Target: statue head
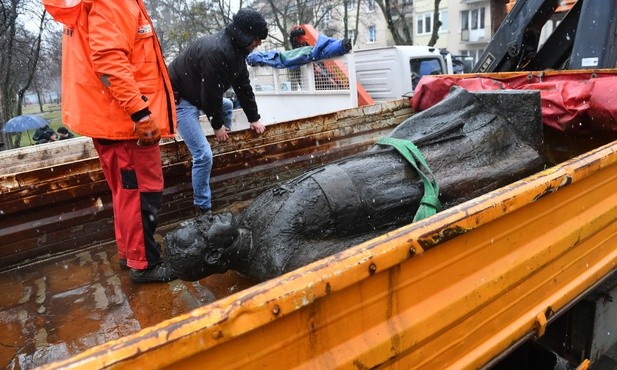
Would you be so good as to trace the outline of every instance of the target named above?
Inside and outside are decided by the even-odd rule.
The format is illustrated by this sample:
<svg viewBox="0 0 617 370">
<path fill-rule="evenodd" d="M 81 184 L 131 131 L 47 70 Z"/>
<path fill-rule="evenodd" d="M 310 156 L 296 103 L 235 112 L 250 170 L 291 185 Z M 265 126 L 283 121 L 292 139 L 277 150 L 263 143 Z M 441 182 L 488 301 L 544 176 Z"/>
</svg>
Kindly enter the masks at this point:
<svg viewBox="0 0 617 370">
<path fill-rule="evenodd" d="M 194 281 L 216 273 L 222 273 L 227 271 L 231 263 L 225 251 L 230 248 L 239 233 L 231 212 L 217 214 L 207 214 L 195 219 L 184 221 L 174 230 L 165 235 L 165 259 L 171 268 L 175 270 L 179 278 L 183 280 Z"/>
</svg>

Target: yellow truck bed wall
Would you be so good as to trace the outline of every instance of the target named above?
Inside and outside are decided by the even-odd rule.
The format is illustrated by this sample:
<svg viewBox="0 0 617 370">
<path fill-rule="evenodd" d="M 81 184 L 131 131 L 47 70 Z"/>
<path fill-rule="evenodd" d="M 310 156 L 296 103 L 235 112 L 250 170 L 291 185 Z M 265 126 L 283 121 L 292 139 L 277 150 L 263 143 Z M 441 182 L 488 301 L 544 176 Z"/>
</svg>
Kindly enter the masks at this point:
<svg viewBox="0 0 617 370">
<path fill-rule="evenodd" d="M 425 369 L 447 368 L 473 369 L 485 366 L 515 343 L 525 338 L 542 335 L 547 324 L 616 267 L 617 255 L 617 193 L 617 144 L 608 144 L 510 185 L 312 264 L 134 334 L 93 348 L 68 360 L 48 365 L 46 369 L 128 368 L 132 369 L 179 368 L 277 368 L 373 368 L 378 366 Z"/>
</svg>

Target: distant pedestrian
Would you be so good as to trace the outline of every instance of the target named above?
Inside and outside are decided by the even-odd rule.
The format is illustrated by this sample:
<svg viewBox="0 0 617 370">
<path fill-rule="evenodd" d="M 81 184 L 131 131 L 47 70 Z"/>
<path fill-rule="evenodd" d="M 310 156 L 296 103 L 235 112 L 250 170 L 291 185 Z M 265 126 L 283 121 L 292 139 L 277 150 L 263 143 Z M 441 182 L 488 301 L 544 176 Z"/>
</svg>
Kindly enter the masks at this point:
<svg viewBox="0 0 617 370">
<path fill-rule="evenodd" d="M 63 140 L 73 138 L 75 137 L 73 133 L 69 131 L 66 127 L 62 126 L 61 126 L 57 129 L 58 139 L 59 140 Z"/>
<path fill-rule="evenodd" d="M 37 144 L 41 144 L 58 140 L 56 132 L 53 129 L 47 125 L 44 126 L 36 129 L 36 130 L 32 138 L 35 142 Z"/>
</svg>

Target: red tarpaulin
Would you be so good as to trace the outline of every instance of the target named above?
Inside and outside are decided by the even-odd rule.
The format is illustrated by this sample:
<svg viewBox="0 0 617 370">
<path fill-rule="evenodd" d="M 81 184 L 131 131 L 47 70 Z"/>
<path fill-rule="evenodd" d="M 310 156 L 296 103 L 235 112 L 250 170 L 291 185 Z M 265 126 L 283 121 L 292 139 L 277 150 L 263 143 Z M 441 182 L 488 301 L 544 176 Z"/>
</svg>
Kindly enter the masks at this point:
<svg viewBox="0 0 617 370">
<path fill-rule="evenodd" d="M 469 91 L 496 90 L 502 89 L 525 90 L 539 90 L 541 95 L 543 123 L 560 131 L 575 132 L 600 131 L 617 131 L 617 71 L 612 69 L 610 73 L 600 73 L 565 71 L 546 73 L 541 72 L 531 73 L 507 73 L 478 76 L 465 75 L 425 76 L 421 79 L 414 92 L 412 103 L 414 110 L 419 112 L 436 104 L 446 96 L 452 86 L 457 85 Z"/>
</svg>

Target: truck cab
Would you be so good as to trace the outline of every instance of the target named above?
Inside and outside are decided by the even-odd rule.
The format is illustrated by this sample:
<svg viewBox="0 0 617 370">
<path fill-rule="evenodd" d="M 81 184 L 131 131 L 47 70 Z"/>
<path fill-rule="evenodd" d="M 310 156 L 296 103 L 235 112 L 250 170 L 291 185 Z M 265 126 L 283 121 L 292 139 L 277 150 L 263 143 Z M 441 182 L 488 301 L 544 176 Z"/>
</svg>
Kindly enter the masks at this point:
<svg viewBox="0 0 617 370">
<path fill-rule="evenodd" d="M 357 80 L 375 101 L 389 101 L 411 96 L 415 87 L 422 76 L 452 73 L 452 63 L 448 64 L 445 58 L 436 47 L 399 45 L 394 46 L 355 50 L 353 53 L 355 62 L 356 76 Z"/>
</svg>

